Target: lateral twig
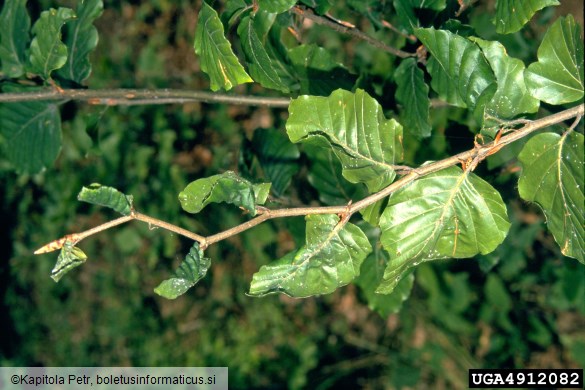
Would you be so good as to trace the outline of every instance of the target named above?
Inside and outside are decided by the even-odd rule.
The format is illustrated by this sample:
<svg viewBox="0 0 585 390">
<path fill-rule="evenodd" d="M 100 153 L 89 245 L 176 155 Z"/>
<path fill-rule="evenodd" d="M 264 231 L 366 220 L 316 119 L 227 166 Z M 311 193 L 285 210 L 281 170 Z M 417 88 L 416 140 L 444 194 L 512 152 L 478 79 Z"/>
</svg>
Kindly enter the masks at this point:
<svg viewBox="0 0 585 390">
<path fill-rule="evenodd" d="M 585 104 L 577 106 L 537 120 L 530 121 L 520 128 L 503 136 L 499 140 L 483 145 L 476 144 L 474 148 L 450 157 L 416 168 L 408 168 L 408 173 L 385 188 L 357 202 L 338 206 L 285 208 L 272 210 L 259 205 L 256 210 L 257 216 L 252 219 L 234 227 L 219 233 L 205 237 L 166 222 L 134 211 L 128 216 L 122 217 L 80 233 L 69 234 L 42 247 L 34 253 L 37 254 L 45 253 L 59 249 L 68 241 L 76 243 L 82 239 L 94 234 L 134 219 L 156 226 L 160 227 L 198 242 L 203 250 L 213 244 L 238 234 L 270 219 L 315 214 L 337 214 L 342 216 L 341 222 L 346 221 L 355 213 L 386 197 L 421 177 L 470 160 L 474 167 L 486 157 L 496 152 L 502 147 L 522 138 L 535 131 L 572 118 L 577 118 L 571 127 L 572 130 L 585 113 Z"/>
<path fill-rule="evenodd" d="M 416 53 L 409 53 L 387 45 L 386 44 L 354 27 L 350 27 L 333 19 L 315 14 L 313 10 L 304 6 L 296 6 L 291 9 L 296 15 L 309 19 L 318 24 L 326 26 L 336 31 L 362 40 L 377 48 L 401 58 L 415 57 Z"/>
<path fill-rule="evenodd" d="M 0 93 L 0 103 L 39 101 L 82 101 L 94 105 L 123 106 L 138 105 L 183 104 L 193 102 L 218 103 L 226 103 L 240 105 L 287 107 L 290 103 L 290 98 L 278 97 L 262 97 L 214 93 L 202 91 L 171 89 L 157 89 L 153 90 L 145 89 L 64 89 L 47 88 L 40 91 L 11 93 Z"/>
</svg>

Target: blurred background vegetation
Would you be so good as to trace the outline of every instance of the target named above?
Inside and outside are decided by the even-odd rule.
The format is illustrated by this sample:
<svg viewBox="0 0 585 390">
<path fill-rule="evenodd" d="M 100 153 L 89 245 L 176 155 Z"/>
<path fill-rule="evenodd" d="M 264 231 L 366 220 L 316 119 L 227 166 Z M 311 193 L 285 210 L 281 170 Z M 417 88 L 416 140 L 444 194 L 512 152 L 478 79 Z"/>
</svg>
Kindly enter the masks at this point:
<svg viewBox="0 0 585 390">
<path fill-rule="evenodd" d="M 106 108 L 68 103 L 63 109 L 64 148 L 55 165 L 39 175 L 17 175 L 4 159 L 0 159 L 1 254 L 0 265 L 0 363 L 5 366 L 45 365 L 50 366 L 229 366 L 230 388 L 331 388 L 338 386 L 372 388 L 466 388 L 468 368 L 581 368 L 585 366 L 585 270 L 577 261 L 563 257 L 549 232 L 538 209 L 517 199 L 515 161 L 504 164 L 496 158 L 478 168 L 481 175 L 492 181 L 508 203 L 513 226 L 507 239 L 495 253 L 480 258 L 429 263 L 418 268 L 412 294 L 399 313 L 379 313 L 369 310 L 362 290 L 351 284 L 327 296 L 297 300 L 278 295 L 260 299 L 244 295 L 256 269 L 292 250 L 303 235 L 303 219 L 274 220 L 209 248 L 206 252 L 213 262 L 209 273 L 197 286 L 179 299 L 169 302 L 152 291 L 180 262 L 191 243 L 175 235 L 137 223 L 127 224 L 85 240 L 81 246 L 91 260 L 55 284 L 49 277 L 57 255 L 32 256 L 33 250 L 53 239 L 98 225 L 116 216 L 108 211 L 75 201 L 81 187 L 96 181 L 134 195 L 137 210 L 206 235 L 229 228 L 242 220 L 241 213 L 223 205 L 209 206 L 196 218 L 181 211 L 176 195 L 192 180 L 241 167 L 242 148 L 258 128 L 283 130 L 287 112 L 281 109 L 203 104 Z M 200 1 L 105 1 L 105 13 L 96 22 L 101 39 L 93 58 L 93 73 L 87 84 L 92 88 L 118 87 L 208 89 L 208 80 L 202 75 L 192 45 Z M 319 26 L 301 25 L 303 41 L 319 43 L 360 78 L 356 81 L 383 103 L 392 106 L 393 85 L 384 82 L 396 65 L 387 55 Z M 441 158 L 473 145 L 468 120 L 457 109 L 433 109 L 434 136 L 424 147 L 406 139 L 413 163 Z M 583 2 L 567 2 L 575 5 L 545 10 L 533 21 L 531 31 L 514 34 L 504 40 L 510 55 L 532 61 L 545 25 L 562 14 L 582 15 Z M 301 167 L 283 201 L 318 205 L 319 196 L 307 179 L 306 161 L 301 157 Z M 478 6 L 468 17 L 485 39 L 497 39 L 490 21 L 489 2 Z M 341 1 L 331 12 L 382 38 L 390 34 L 387 30 L 377 32 Z M 33 21 L 41 10 L 68 2 L 28 1 Z M 242 94 L 275 95 L 256 86 L 248 85 L 235 89 Z M 381 7 L 389 7 L 391 1 L 380 1 Z"/>
</svg>

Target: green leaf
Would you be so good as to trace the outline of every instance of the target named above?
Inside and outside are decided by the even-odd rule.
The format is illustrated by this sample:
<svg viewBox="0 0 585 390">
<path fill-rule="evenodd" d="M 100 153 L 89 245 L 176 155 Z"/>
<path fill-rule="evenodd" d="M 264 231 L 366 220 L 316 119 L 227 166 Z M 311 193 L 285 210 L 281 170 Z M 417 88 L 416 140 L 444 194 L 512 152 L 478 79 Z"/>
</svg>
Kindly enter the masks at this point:
<svg viewBox="0 0 585 390">
<path fill-rule="evenodd" d="M 272 129 L 259 129 L 254 132 L 252 143 L 256 155 L 266 177 L 272 184 L 272 190 L 276 196 L 281 196 L 289 186 L 292 178 L 299 169 L 299 161 L 300 153 L 297 146 L 291 143 L 287 137 L 283 132 Z"/>
<path fill-rule="evenodd" d="M 204 1 L 199 14 L 194 45 L 195 53 L 200 56 L 201 69 L 210 76 L 211 88 L 214 92 L 222 88 L 229 90 L 236 85 L 253 81 L 244 69 L 233 52 L 229 41 L 225 38 L 223 26 L 215 10 L 206 3 Z"/>
<path fill-rule="evenodd" d="M 432 28 L 427 29 L 416 29 L 415 34 L 422 42 L 432 55 L 427 64 L 427 68 L 432 77 L 431 87 L 439 94 L 440 98 L 451 104 L 462 107 L 467 107 L 473 111 L 479 98 L 486 88 L 495 82 L 495 78 L 489 65 L 480 51 L 479 47 L 465 38 L 444 30 L 436 30 Z"/>
<path fill-rule="evenodd" d="M 311 162 L 308 174 L 308 181 L 317 191 L 319 195 L 319 200 L 326 205 L 339 205 L 346 204 L 351 200 L 357 200 L 365 197 L 367 193 L 365 186 L 353 184 L 344 179 L 342 175 L 342 168 L 339 160 L 331 149 L 327 149 L 310 145 L 306 145 L 304 150 Z"/>
<path fill-rule="evenodd" d="M 29 30 L 31 21 L 26 8 L 26 0 L 6 0 L 0 14 L 0 60 L 2 72 L 7 76 L 13 78 L 17 78 L 23 75 L 25 71 L 26 59 L 26 48 L 30 40 Z"/>
<path fill-rule="evenodd" d="M 380 220 L 380 226 L 382 230 L 381 241 L 391 258 L 377 293 L 391 293 L 407 270 L 425 261 L 448 258 L 466 258 L 491 252 L 504 240 L 510 225 L 505 206 L 499 193 L 489 184 L 475 174 L 465 172 L 457 167 L 450 167 L 422 178 L 391 195 L 388 204 Z"/>
<path fill-rule="evenodd" d="M 331 6 L 331 1 L 329 0 L 300 0 L 300 2 L 315 10 L 317 14 L 323 15 L 324 14 L 330 10 Z"/>
<path fill-rule="evenodd" d="M 154 290 L 156 294 L 168 299 L 174 299 L 183 294 L 205 276 L 211 264 L 211 260 L 204 256 L 203 250 L 201 250 L 198 243 L 195 242 L 189 253 L 175 272 L 175 276 L 160 283 Z"/>
<path fill-rule="evenodd" d="M 473 37 L 469 38 L 478 45 L 494 71 L 497 82 L 497 89 L 490 102 L 485 107 L 485 114 L 496 118 L 505 119 L 510 119 L 522 113 L 533 113 L 538 111 L 540 101 L 532 97 L 528 92 L 524 79 L 524 64 L 521 60 L 509 57 L 504 46 L 498 42 L 492 42 Z"/>
<path fill-rule="evenodd" d="M 343 65 L 336 62 L 327 50 L 316 45 L 312 44 L 307 44 L 298 46 L 288 51 L 289 58 L 300 82 L 300 93 L 305 94 L 327 96 L 337 89 L 352 89 L 356 81 L 356 77 L 347 71 Z"/>
<path fill-rule="evenodd" d="M 585 201 L 584 192 L 584 135 L 571 131 L 561 136 L 554 133 L 547 133 L 536 135 L 528 141 L 518 157 L 523 166 L 523 170 L 519 180 L 519 192 L 523 199 L 536 202 L 542 207 L 547 221 L 547 228 L 551 231 L 563 254 L 575 258 L 584 264 L 585 242 L 584 226 L 585 216 L 583 206 Z"/>
<path fill-rule="evenodd" d="M 336 90 L 328 97 L 302 96 L 293 100 L 289 106 L 289 117 L 285 127 L 292 142 L 314 143 L 322 145 L 325 143 L 332 148 L 342 164 L 344 178 L 353 183 L 365 183 L 371 192 L 375 192 L 390 184 L 396 175 L 393 166 L 402 154 L 402 126 L 393 119 L 387 120 L 384 116 L 382 108 L 375 100 L 359 88 L 355 94 L 344 90 Z"/>
<path fill-rule="evenodd" d="M 30 47 L 30 66 L 29 71 L 39 75 L 46 80 L 50 78 L 51 72 L 64 66 L 67 60 L 68 52 L 67 47 L 61 40 L 61 28 L 67 22 L 75 18 L 75 14 L 72 9 L 60 7 L 56 10 L 52 8 L 50 10 L 42 12 L 40 17 L 33 26 L 32 31 L 35 36 L 32 41 Z"/>
<path fill-rule="evenodd" d="M 430 137 L 432 129 L 429 122 L 429 115 L 430 101 L 428 95 L 429 89 L 424 80 L 424 72 L 418 67 L 415 59 L 410 58 L 401 62 L 394 75 L 397 85 L 396 98 L 402 105 L 402 121 L 410 133 L 415 135 L 420 138 Z"/>
<path fill-rule="evenodd" d="M 380 316 L 386 318 L 391 314 L 399 312 L 403 303 L 410 295 L 414 280 L 414 274 L 409 272 L 402 278 L 394 290 L 390 295 L 377 294 L 375 291 L 377 287 L 382 281 L 384 270 L 387 266 L 388 262 L 388 254 L 380 248 L 375 248 L 373 253 L 370 254 L 363 263 L 361 269 L 361 273 L 355 282 L 362 290 L 366 299 L 369 308 L 379 313 Z"/>
<path fill-rule="evenodd" d="M 538 50 L 538 62 L 530 64 L 525 72 L 526 84 L 532 96 L 550 104 L 561 104 L 573 102 L 583 98 L 584 92 L 584 59 L 583 42 L 581 35 L 580 26 L 576 24 L 572 15 L 569 15 L 565 18 L 561 17 L 549 28 Z"/>
<path fill-rule="evenodd" d="M 64 243 L 64 244 L 58 257 L 58 259 L 54 267 L 51 272 L 51 278 L 57 283 L 62 277 L 64 275 L 73 269 L 84 263 L 87 259 L 87 255 L 80 249 L 74 246 L 74 243 L 68 241 Z"/>
<path fill-rule="evenodd" d="M 61 119 L 57 105 L 43 102 L 25 102 L 19 103 L 0 104 L 0 132 L 5 139 L 5 154 L 18 171 L 26 173 L 36 173 L 52 164 L 58 156 L 61 146 Z"/>
<path fill-rule="evenodd" d="M 306 235 L 306 245 L 297 251 L 288 254 L 271 264 L 262 266 L 258 272 L 254 274 L 249 293 L 250 295 L 259 296 L 279 292 L 294 297 L 306 297 L 314 295 L 331 293 L 338 288 L 349 283 L 359 274 L 361 264 L 371 250 L 371 246 L 362 230 L 358 227 L 350 223 L 341 223 L 337 215 L 310 215 L 305 218 L 307 222 Z"/>
<path fill-rule="evenodd" d="M 496 27 L 496 32 L 500 34 L 509 34 L 520 30 L 533 16 L 538 11 L 546 7 L 561 4 L 556 0 L 496 0 L 496 14 L 494 20 Z"/>
<path fill-rule="evenodd" d="M 95 183 L 87 187 L 83 187 L 78 195 L 77 200 L 110 208 L 121 214 L 126 216 L 130 215 L 133 209 L 133 197 L 130 195 L 126 195 L 114 188 Z"/>
<path fill-rule="evenodd" d="M 242 43 L 242 48 L 246 57 L 248 66 L 252 77 L 264 87 L 279 90 L 288 94 L 289 90 L 280 78 L 265 48 L 265 44 L 259 37 L 253 20 L 248 16 L 243 18 L 238 27 L 238 34 Z"/>
<path fill-rule="evenodd" d="M 254 184 L 240 177 L 232 171 L 228 171 L 223 173 L 191 182 L 179 195 L 179 200 L 183 209 L 190 213 L 197 213 L 210 203 L 219 203 L 223 202 L 230 203 L 245 209 L 253 215 L 256 215 L 256 204 L 262 204 L 266 201 L 270 187 L 270 183 Z"/>
<path fill-rule="evenodd" d="M 411 34 L 414 30 L 414 29 L 420 25 L 418 18 L 413 10 L 418 9 L 431 9 L 437 11 L 443 10 L 446 6 L 446 0 L 394 0 L 393 3 L 396 13 L 402 26 Z"/>
<path fill-rule="evenodd" d="M 258 6 L 260 10 L 266 11 L 272 13 L 282 13 L 287 11 L 291 8 L 296 4 L 296 0 L 258 0 Z"/>
<path fill-rule="evenodd" d="M 91 72 L 91 64 L 89 60 L 90 53 L 94 50 L 98 43 L 98 32 L 92 23 L 103 13 L 103 2 L 100 0 L 85 0 L 79 3 L 76 10 L 77 18 L 73 21 L 65 25 L 66 36 L 65 43 L 68 49 L 68 57 L 64 67 L 59 69 L 57 73 L 64 78 L 75 81 L 79 84 L 89 76 Z"/>
</svg>

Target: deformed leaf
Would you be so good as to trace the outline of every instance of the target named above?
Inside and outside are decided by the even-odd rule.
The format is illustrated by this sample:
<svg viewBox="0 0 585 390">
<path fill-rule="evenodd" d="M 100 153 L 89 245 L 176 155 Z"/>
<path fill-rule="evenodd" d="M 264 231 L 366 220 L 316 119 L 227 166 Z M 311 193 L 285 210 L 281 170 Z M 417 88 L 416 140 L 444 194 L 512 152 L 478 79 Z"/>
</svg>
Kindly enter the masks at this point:
<svg viewBox="0 0 585 390">
<path fill-rule="evenodd" d="M 229 41 L 225 38 L 223 25 L 217 14 L 217 12 L 204 1 L 199 14 L 194 45 L 195 53 L 200 56 L 201 69 L 210 76 L 211 88 L 214 92 L 222 88 L 229 90 L 236 85 L 253 81 L 244 69 L 233 52 Z"/>
<path fill-rule="evenodd" d="M 496 13 L 495 18 L 496 32 L 500 34 L 507 34 L 515 32 L 521 29 L 533 16 L 538 11 L 546 7 L 561 4 L 556 0 L 496 0 Z"/>
<path fill-rule="evenodd" d="M 375 290 L 382 280 L 388 261 L 388 254 L 380 248 L 375 248 L 362 264 L 361 273 L 355 282 L 362 290 L 366 299 L 369 308 L 377 312 L 382 317 L 386 318 L 391 314 L 399 312 L 403 303 L 410 295 L 414 280 L 414 274 L 410 271 L 403 277 L 390 295 L 377 294 Z"/>
<path fill-rule="evenodd" d="M 64 24 L 76 17 L 74 11 L 68 8 L 61 7 L 56 10 L 52 8 L 41 13 L 40 17 L 35 23 L 32 29 L 34 36 L 30 46 L 30 55 L 29 59 L 30 63 L 30 72 L 40 75 L 44 80 L 49 79 L 52 71 L 60 68 L 66 63 L 68 54 L 67 46 L 61 40 L 61 29 Z"/>
<path fill-rule="evenodd" d="M 250 295 L 257 296 L 280 292 L 293 297 L 306 297 L 314 295 L 331 293 L 339 287 L 346 285 L 359 275 L 361 264 L 371 250 L 371 246 L 366 236 L 360 228 L 350 223 L 340 223 L 339 217 L 335 215 L 310 215 L 305 218 L 307 222 L 306 235 L 306 245 L 297 251 L 288 254 L 271 264 L 262 266 L 258 272 L 254 274 L 249 293 Z"/>
<path fill-rule="evenodd" d="M 261 39 L 255 28 L 254 21 L 250 16 L 245 16 L 241 21 L 238 27 L 238 34 L 242 43 L 242 47 L 246 56 L 249 70 L 254 80 L 258 82 L 264 87 L 279 90 L 288 94 L 289 90 L 280 78 L 265 48 L 265 44 Z"/>
<path fill-rule="evenodd" d="M 57 261 L 51 273 L 51 278 L 57 283 L 62 277 L 64 275 L 73 269 L 84 263 L 87 259 L 87 255 L 80 249 L 74 246 L 73 242 L 66 242 L 62 248 Z"/>
<path fill-rule="evenodd" d="M 519 193 L 523 199 L 536 202 L 542 207 L 547 221 L 547 228 L 551 231 L 563 254 L 578 259 L 581 263 L 585 263 L 585 240 L 584 227 L 585 215 L 583 206 L 585 202 L 584 189 L 584 135 L 571 131 L 561 136 L 555 133 L 545 133 L 534 136 L 526 144 L 518 157 L 523 166 L 523 170 L 519 180 Z"/>
<path fill-rule="evenodd" d="M 494 250 L 505 238 L 510 225 L 505 206 L 499 193 L 489 184 L 475 174 L 463 171 L 457 167 L 451 167 L 426 176 L 399 190 L 390 196 L 388 205 L 380 220 L 382 246 L 390 253 L 390 260 L 384 274 L 383 280 L 377 290 L 378 293 L 391 293 L 401 279 L 409 269 L 425 261 L 448 258 L 469 258 L 479 253 L 485 254 Z"/>
<path fill-rule="evenodd" d="M 155 293 L 167 299 L 174 299 L 183 294 L 205 276 L 210 266 L 211 262 L 209 258 L 205 257 L 203 252 L 200 248 L 198 243 L 195 243 L 186 257 L 175 272 L 175 276 L 164 281 L 154 289 Z"/>
<path fill-rule="evenodd" d="M 548 30 L 537 52 L 538 61 L 529 65 L 525 72 L 526 84 L 532 96 L 550 104 L 561 104 L 573 102 L 584 98 L 584 59 L 583 42 L 579 25 L 575 21 L 571 14 L 566 17 L 560 17 Z"/>
<path fill-rule="evenodd" d="M 510 119 L 522 113 L 533 113 L 538 111 L 540 101 L 529 94 L 524 80 L 524 64 L 521 60 L 509 57 L 506 52 L 505 48 L 501 43 L 493 41 L 487 41 L 473 37 L 469 38 L 478 45 L 494 71 L 497 82 L 497 89 L 491 100 L 484 108 L 486 114 L 492 117 L 503 119 Z"/>
<path fill-rule="evenodd" d="M 297 1 L 295 0 L 258 0 L 258 5 L 259 9 L 265 11 L 273 13 L 281 13 L 287 11 L 295 5 Z"/>
<path fill-rule="evenodd" d="M 43 102 L 24 102 L 20 103 L 12 103 L 0 104 L 0 132 L 5 139 L 5 152 L 7 157 L 17 170 L 26 173 L 36 173 L 52 164 L 58 155 L 61 147 L 61 119 L 57 105 Z"/>
<path fill-rule="evenodd" d="M 272 190 L 276 196 L 281 196 L 290 184 L 292 176 L 299 170 L 299 161 L 300 153 L 297 146 L 291 143 L 285 134 L 281 131 L 270 129 L 259 129 L 254 132 L 252 143 L 256 155 L 266 177 L 272 184 Z"/>
<path fill-rule="evenodd" d="M 432 77 L 431 86 L 439 94 L 440 98 L 451 104 L 461 107 L 466 107 L 473 111 L 483 92 L 496 81 L 491 69 L 478 46 L 463 37 L 444 30 L 437 30 L 433 28 L 420 28 L 415 30 L 415 34 L 422 42 L 432 55 L 427 64 L 427 68 Z"/>
<path fill-rule="evenodd" d="M 25 50 L 30 40 L 29 30 L 31 21 L 26 8 L 26 0 L 6 0 L 2 8 L 0 15 L 0 60 L 2 72 L 8 77 L 17 78 L 24 74 L 26 62 Z"/>
<path fill-rule="evenodd" d="M 83 187 L 78 196 L 78 200 L 97 205 L 108 207 L 125 216 L 130 215 L 133 209 L 133 197 L 130 195 L 126 195 L 114 188 L 95 183 L 87 187 Z"/>
<path fill-rule="evenodd" d="M 312 143 L 321 145 L 325 142 L 331 147 L 342 164 L 344 178 L 353 183 L 365 183 L 371 192 L 377 191 L 391 183 L 395 176 L 394 163 L 401 158 L 402 150 L 401 140 L 403 127 L 393 119 L 387 120 L 384 116 L 381 106 L 363 90 L 359 89 L 354 93 L 342 90 L 336 90 L 328 97 L 304 96 L 294 99 L 289 106 L 289 118 L 286 124 L 288 135 L 292 142 Z"/>
<path fill-rule="evenodd" d="M 270 188 L 270 183 L 254 184 L 242 178 L 230 170 L 223 173 L 191 182 L 179 195 L 179 200 L 183 209 L 190 213 L 197 213 L 210 203 L 219 203 L 223 202 L 230 203 L 247 210 L 252 215 L 256 215 L 256 204 L 264 204 L 268 196 Z"/>
<path fill-rule="evenodd" d="M 424 72 L 418 67 L 415 59 L 409 58 L 401 62 L 395 72 L 395 77 L 397 85 L 396 96 L 397 100 L 402 104 L 403 110 L 402 120 L 405 125 L 408 132 L 422 138 L 431 136 L 431 129 L 429 117 L 430 100 L 428 96 L 429 90 L 427 85 L 424 81 Z"/>
<path fill-rule="evenodd" d="M 89 54 L 94 50 L 98 43 L 98 32 L 93 23 L 103 12 L 103 0 L 85 0 L 79 3 L 76 10 L 77 18 L 73 21 L 65 25 L 66 37 L 65 43 L 68 49 L 68 54 L 67 61 L 64 66 L 57 71 L 59 75 L 67 79 L 80 83 L 90 75 L 91 71 L 91 64 L 89 60 Z"/>
</svg>

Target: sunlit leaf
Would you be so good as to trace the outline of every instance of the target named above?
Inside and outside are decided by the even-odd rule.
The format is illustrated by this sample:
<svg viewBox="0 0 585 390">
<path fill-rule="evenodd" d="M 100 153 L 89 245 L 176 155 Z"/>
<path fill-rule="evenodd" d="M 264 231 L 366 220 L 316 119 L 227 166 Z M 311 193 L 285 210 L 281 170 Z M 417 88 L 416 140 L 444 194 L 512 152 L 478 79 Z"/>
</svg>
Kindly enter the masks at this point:
<svg viewBox="0 0 585 390">
<path fill-rule="evenodd" d="M 491 100 L 485 107 L 485 114 L 496 118 L 505 119 L 509 119 L 523 113 L 533 113 L 538 111 L 540 101 L 529 94 L 524 80 L 524 64 L 521 60 L 509 57 L 504 46 L 498 42 L 492 42 L 473 37 L 469 38 L 478 45 L 494 71 L 497 82 L 497 89 Z"/>
<path fill-rule="evenodd" d="M 57 105 L 43 102 L 24 102 L 0 104 L 0 132 L 5 140 L 4 151 L 6 156 L 18 171 L 26 173 L 36 173 L 52 164 L 58 156 L 61 146 L 61 118 Z"/>
<path fill-rule="evenodd" d="M 384 116 L 381 106 L 375 100 L 362 90 L 358 89 L 355 94 L 344 90 L 336 90 L 328 97 L 302 96 L 292 101 L 289 107 L 289 117 L 286 126 L 291 141 L 330 145 L 342 164 L 344 178 L 353 183 L 365 183 L 371 192 L 377 191 L 391 183 L 396 175 L 393 166 L 401 157 L 402 151 L 401 139 L 402 135 L 402 126 L 393 119 L 387 120 Z"/>
<path fill-rule="evenodd" d="M 210 76 L 211 88 L 215 92 L 221 88 L 228 90 L 237 85 L 253 81 L 244 69 L 233 52 L 230 43 L 224 36 L 224 29 L 216 11 L 203 1 L 202 7 L 199 14 L 194 45 L 195 52 L 200 58 L 201 69 Z"/>
<path fill-rule="evenodd" d="M 62 7 L 56 10 L 52 8 L 41 13 L 40 17 L 35 23 L 32 29 L 34 36 L 30 46 L 30 55 L 29 59 L 30 63 L 29 71 L 39 75 L 45 80 L 50 78 L 51 72 L 64 66 L 67 60 L 68 52 L 67 47 L 61 40 L 61 28 L 67 22 L 75 18 L 75 14 L 72 9 Z"/>
<path fill-rule="evenodd" d="M 98 32 L 93 23 L 103 12 L 103 4 L 102 0 L 85 0 L 79 3 L 76 10 L 77 18 L 73 21 L 65 25 L 66 36 L 65 43 L 68 49 L 68 56 L 67 61 L 64 66 L 57 71 L 59 75 L 67 79 L 80 83 L 90 75 L 91 71 L 91 64 L 89 60 L 89 55 L 96 48 L 98 41 Z"/>
<path fill-rule="evenodd" d="M 295 0 L 258 0 L 258 5 L 259 9 L 265 11 L 273 13 L 281 13 L 287 11 L 295 5 L 297 1 Z"/>
<path fill-rule="evenodd" d="M 253 278 L 250 289 L 249 294 L 257 296 L 280 292 L 293 297 L 304 297 L 330 293 L 338 288 L 351 282 L 359 273 L 362 262 L 371 251 L 371 247 L 366 236 L 360 228 L 350 223 L 342 224 L 338 216 L 334 215 L 310 215 L 305 218 L 307 222 L 306 235 L 306 245 L 297 251 L 289 253 L 282 258 L 268 265 L 262 266 Z"/>
<path fill-rule="evenodd" d="M 95 183 L 87 187 L 83 187 L 78 195 L 77 200 L 110 208 L 121 214 L 126 216 L 131 214 L 133 206 L 133 197 L 130 195 L 126 195 L 114 188 Z"/>
<path fill-rule="evenodd" d="M 407 270 L 425 261 L 448 258 L 469 258 L 479 253 L 485 254 L 494 250 L 505 238 L 510 225 L 505 206 L 499 193 L 489 184 L 473 173 L 467 173 L 456 167 L 450 167 L 417 180 L 410 185 L 399 190 L 390 196 L 388 205 L 380 220 L 380 226 L 382 230 L 381 240 L 383 247 L 390 253 L 390 260 L 384 274 L 383 281 L 376 292 L 390 294 Z"/>
<path fill-rule="evenodd" d="M 2 72 L 8 77 L 17 78 L 23 75 L 25 71 L 26 59 L 26 54 L 25 50 L 30 40 L 29 30 L 31 21 L 26 8 L 26 0 L 6 0 L 3 6 L 0 15 L 0 60 Z"/>
<path fill-rule="evenodd" d="M 247 16 L 241 20 L 238 29 L 238 34 L 240 38 L 251 76 L 264 87 L 279 90 L 288 94 L 289 90 L 280 78 L 265 48 L 265 42 L 262 41 L 255 29 L 254 21 L 251 17 Z"/>
<path fill-rule="evenodd" d="M 366 259 L 362 265 L 361 272 L 355 283 L 360 287 L 363 292 L 369 308 L 379 313 L 382 317 L 386 318 L 391 314 L 399 312 L 404 302 L 410 295 L 414 280 L 414 274 L 411 272 L 404 276 L 390 295 L 378 294 L 374 291 L 381 282 L 388 262 L 388 253 L 380 248 L 374 248 L 374 250 Z"/>
<path fill-rule="evenodd" d="M 66 242 L 61 250 L 56 263 L 54 267 L 51 272 L 51 277 L 56 283 L 68 272 L 84 263 L 87 259 L 87 255 L 80 249 L 74 246 L 74 244 L 70 242 Z"/>
<path fill-rule="evenodd" d="M 268 196 L 270 188 L 270 183 L 254 184 L 242 178 L 230 170 L 223 173 L 191 182 L 179 195 L 179 200 L 183 209 L 190 213 L 197 213 L 210 203 L 219 203 L 223 202 L 232 204 L 244 208 L 254 216 L 256 213 L 256 205 L 264 203 Z"/>
<path fill-rule="evenodd" d="M 154 290 L 158 295 L 168 299 L 174 299 L 183 294 L 205 276 L 211 264 L 211 260 L 205 256 L 198 243 L 195 243 L 186 257 L 181 263 L 179 267 L 175 272 L 173 277 L 166 280 L 159 284 Z"/>
<path fill-rule="evenodd" d="M 584 228 L 585 214 L 583 206 L 585 202 L 584 189 L 584 136 L 576 132 L 568 132 L 561 136 L 555 133 L 545 133 L 534 136 L 526 144 L 518 157 L 523 166 L 523 170 L 518 185 L 520 194 L 523 199 L 536 202 L 542 207 L 547 221 L 547 226 L 555 238 L 564 255 L 578 259 L 581 263 L 585 263 L 585 239 Z"/>
<path fill-rule="evenodd" d="M 337 89 L 352 89 L 357 78 L 353 75 L 341 64 L 336 62 L 327 50 L 314 44 L 304 44 L 296 47 L 288 51 L 288 56 L 295 70 L 300 82 L 300 93 L 303 94 L 326 96 Z"/>
<path fill-rule="evenodd" d="M 444 30 L 437 30 L 433 28 L 421 29 L 414 30 L 416 35 L 432 55 L 427 64 L 427 68 L 432 77 L 431 87 L 439 94 L 440 98 L 451 104 L 462 107 L 467 107 L 473 111 L 479 98 L 486 89 L 496 81 L 491 69 L 478 46 L 465 38 Z"/>
<path fill-rule="evenodd" d="M 276 196 L 281 196 L 288 187 L 294 174 L 299 170 L 299 161 L 300 153 L 296 145 L 292 144 L 284 133 L 281 131 L 270 129 L 259 129 L 254 132 L 252 144 L 261 167 L 266 177 L 272 184 L 272 190 Z"/>
<path fill-rule="evenodd" d="M 521 29 L 533 16 L 538 11 L 546 7 L 561 4 L 556 0 L 496 0 L 496 13 L 495 17 L 496 31 L 501 34 L 506 34 L 515 32 Z"/>
<path fill-rule="evenodd" d="M 405 125 L 406 131 L 421 138 L 428 137 L 431 135 L 431 127 L 429 121 L 429 116 L 430 100 L 428 96 L 429 89 L 424 80 L 424 72 L 418 67 L 415 59 L 410 58 L 403 60 L 395 72 L 395 79 L 397 84 L 396 97 L 398 101 L 402 104 L 402 121 Z"/>
<path fill-rule="evenodd" d="M 583 98 L 584 94 L 584 58 L 583 43 L 580 26 L 576 24 L 572 15 L 560 18 L 549 28 L 538 50 L 538 61 L 529 65 L 525 72 L 526 84 L 530 92 L 534 97 L 551 104 L 561 104 L 573 102 Z"/>
</svg>

